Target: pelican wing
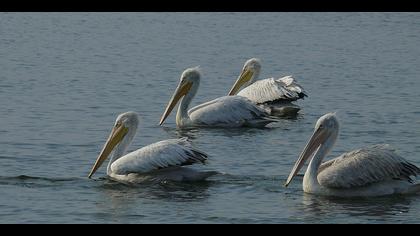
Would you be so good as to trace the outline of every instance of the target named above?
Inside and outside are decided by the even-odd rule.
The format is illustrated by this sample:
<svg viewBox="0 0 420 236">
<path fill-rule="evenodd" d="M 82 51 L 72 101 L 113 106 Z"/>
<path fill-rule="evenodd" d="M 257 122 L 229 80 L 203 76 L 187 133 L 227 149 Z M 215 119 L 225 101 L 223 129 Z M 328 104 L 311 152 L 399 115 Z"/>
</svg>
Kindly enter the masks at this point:
<svg viewBox="0 0 420 236">
<path fill-rule="evenodd" d="M 258 104 L 263 103 L 277 101 L 294 101 L 303 98 L 307 95 L 302 86 L 300 86 L 292 76 L 286 76 L 275 80 L 274 78 L 270 78 L 257 81 L 241 90 L 237 95 L 245 97 Z"/>
<path fill-rule="evenodd" d="M 223 126 L 240 126 L 245 125 L 254 126 L 265 125 L 271 122 L 278 121 L 269 117 L 268 113 L 263 109 L 259 107 L 246 98 L 239 96 L 224 96 L 194 107 L 188 111 L 191 120 L 196 124 L 202 125 Z"/>
<path fill-rule="evenodd" d="M 169 139 L 154 143 L 132 152 L 124 156 L 112 163 L 111 167 L 111 171 L 119 175 L 125 175 L 131 173 L 144 173 L 155 170 L 175 166 L 189 165 L 200 162 L 204 164 L 207 159 L 207 155 L 191 146 L 186 137 L 179 139 Z"/>
<path fill-rule="evenodd" d="M 297 99 L 307 97 L 307 93 L 306 92 L 300 84 L 299 85 L 296 79 L 295 79 L 290 75 L 278 79 L 275 81 L 284 83 L 286 88 L 290 91 L 289 92 L 293 94 L 293 96 L 294 97 Z M 296 93 L 294 94 L 292 93 Z"/>
<path fill-rule="evenodd" d="M 360 187 L 368 185 L 372 183 L 393 179 L 402 179 L 410 181 L 412 176 L 420 175 L 420 169 L 416 166 L 410 163 L 400 156 L 386 144 L 381 144 L 367 147 L 346 153 L 321 165 L 318 176 L 318 182 L 323 186 L 331 188 L 343 188 Z"/>
</svg>

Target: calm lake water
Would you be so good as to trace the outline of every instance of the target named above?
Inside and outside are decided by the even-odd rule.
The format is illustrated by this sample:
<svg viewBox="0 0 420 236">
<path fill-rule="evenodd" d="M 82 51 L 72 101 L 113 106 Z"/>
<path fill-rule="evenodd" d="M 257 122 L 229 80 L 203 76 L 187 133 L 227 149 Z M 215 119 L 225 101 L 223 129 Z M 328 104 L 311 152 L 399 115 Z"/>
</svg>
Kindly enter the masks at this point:
<svg viewBox="0 0 420 236">
<path fill-rule="evenodd" d="M 295 179 L 287 189 L 282 186 L 310 135 L 317 119 L 327 112 L 336 111 L 341 122 L 341 134 L 329 158 L 369 144 L 389 143 L 404 157 L 420 166 L 420 13 L 0 13 L 0 163 L 0 223 L 420 223 L 420 195 L 383 197 L 367 199 L 335 199 L 303 194 L 301 176 Z M 201 65 L 203 76 L 198 93 L 193 101 L 195 105 L 226 94 L 239 74 L 244 62 L 251 57 L 262 58 L 261 78 L 278 77 L 292 74 L 308 92 L 309 97 L 296 103 L 303 108 L 296 119 L 283 120 L 264 129 L 200 129 L 176 130 L 174 111 L 163 127 L 158 126 L 159 119 L 178 82 L 181 72 L 188 67 Z M 106 167 L 102 167 L 91 181 L 87 176 L 118 114 L 130 110 L 138 112 L 141 117 L 139 130 L 130 150 L 164 139 L 188 136 L 197 147 L 210 155 L 208 165 L 197 168 L 221 172 L 207 181 L 192 183 L 163 182 L 128 185 L 114 182 L 106 178 Z"/>
</svg>

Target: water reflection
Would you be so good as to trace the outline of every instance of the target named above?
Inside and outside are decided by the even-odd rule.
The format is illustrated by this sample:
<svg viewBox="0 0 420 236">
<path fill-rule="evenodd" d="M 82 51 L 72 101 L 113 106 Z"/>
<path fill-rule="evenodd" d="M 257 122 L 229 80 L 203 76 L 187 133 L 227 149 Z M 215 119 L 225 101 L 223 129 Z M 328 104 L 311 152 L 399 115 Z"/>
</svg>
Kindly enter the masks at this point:
<svg viewBox="0 0 420 236">
<path fill-rule="evenodd" d="M 302 199 L 303 208 L 306 213 L 317 216 L 324 215 L 346 214 L 346 216 L 361 217 L 368 217 L 374 220 L 389 220 L 399 214 L 408 213 L 412 200 L 411 196 L 404 196 L 400 195 L 379 197 L 363 198 L 342 198 L 318 196 L 304 193 Z"/>
<path fill-rule="evenodd" d="M 276 129 L 281 129 L 288 130 L 293 123 L 298 122 L 303 119 L 304 114 L 299 114 L 296 116 L 284 118 L 278 118 L 279 120 L 278 122 L 272 123 L 265 127 L 258 128 L 250 127 L 227 128 L 215 127 L 185 127 L 187 128 L 169 127 L 164 126 L 160 127 L 171 136 L 176 137 L 187 137 L 193 140 L 204 135 L 222 136 L 227 137 L 244 136 L 251 136 L 257 134 L 262 134 L 266 132 L 272 131 Z"/>
<path fill-rule="evenodd" d="M 42 177 L 23 175 L 20 175 L 16 176 L 0 176 L 0 185 L 13 185 L 31 188 L 38 188 L 47 187 L 45 188 L 53 187 L 57 187 L 55 186 L 61 187 L 65 184 L 69 184 L 72 185 L 76 183 L 80 183 L 84 181 L 82 178 L 74 177 L 61 177 L 54 178 Z"/>
<path fill-rule="evenodd" d="M 180 138 L 183 137 L 187 137 L 192 140 L 208 135 L 215 137 L 219 136 L 226 137 L 248 136 L 252 136 L 258 134 L 264 134 L 267 132 L 273 131 L 280 127 L 274 127 L 254 128 L 250 127 L 234 128 L 221 128 L 217 127 L 211 128 L 207 127 L 181 128 L 163 127 L 161 128 L 171 136 Z M 287 130 L 287 124 L 278 124 L 285 128 Z"/>
<path fill-rule="evenodd" d="M 146 179 L 141 183 L 126 183 L 114 181 L 110 179 L 104 179 L 103 183 L 99 187 L 101 193 L 116 205 L 127 204 L 131 204 L 136 202 L 140 199 L 172 201 L 182 202 L 185 201 L 199 201 L 209 197 L 208 188 L 213 185 L 213 181 L 207 180 L 203 181 L 187 182 L 163 181 L 159 181 L 152 179 Z"/>
<path fill-rule="evenodd" d="M 179 138 L 186 137 L 191 140 L 193 140 L 200 136 L 200 130 L 196 128 L 182 128 L 184 129 L 169 127 L 162 127 L 163 130 L 171 136 L 175 138 Z"/>
</svg>

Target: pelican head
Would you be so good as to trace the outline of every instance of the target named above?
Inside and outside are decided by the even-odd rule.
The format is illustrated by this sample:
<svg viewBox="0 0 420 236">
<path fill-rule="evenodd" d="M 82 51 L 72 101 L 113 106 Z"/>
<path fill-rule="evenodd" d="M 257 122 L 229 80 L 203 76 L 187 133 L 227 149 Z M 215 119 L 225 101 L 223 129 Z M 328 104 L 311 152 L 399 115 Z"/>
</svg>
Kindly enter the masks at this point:
<svg viewBox="0 0 420 236">
<path fill-rule="evenodd" d="M 322 156 L 318 157 L 322 159 L 326 154 L 327 156 L 329 149 L 333 146 L 338 135 L 339 127 L 339 123 L 335 113 L 327 113 L 318 119 L 315 126 L 314 132 L 300 155 L 291 172 L 286 182 L 285 186 L 287 187 L 291 180 L 295 177 L 306 161 L 308 159 L 311 157 L 313 158 L 320 150 L 322 147 Z"/>
<path fill-rule="evenodd" d="M 192 94 L 189 96 L 194 96 L 196 91 L 197 91 L 199 84 L 201 75 L 199 67 L 195 67 L 193 68 L 189 68 L 185 70 L 182 74 L 180 78 L 180 81 L 176 89 L 165 110 L 160 120 L 159 125 L 162 125 L 163 123 L 179 100 L 188 94 Z"/>
<path fill-rule="evenodd" d="M 260 72 L 261 68 L 261 63 L 260 59 L 256 58 L 252 58 L 248 60 L 247 60 L 244 65 L 241 73 L 233 86 L 228 94 L 229 96 L 237 94 L 241 87 L 245 87 L 253 83 L 254 81 L 258 76 Z"/>
<path fill-rule="evenodd" d="M 133 137 L 137 130 L 138 122 L 138 117 L 137 113 L 133 112 L 127 112 L 119 115 L 116 120 L 113 128 L 110 135 L 98 157 L 88 177 L 90 178 L 103 163 L 114 149 L 120 145 L 126 137 Z M 131 142 L 131 139 L 126 141 Z"/>
</svg>

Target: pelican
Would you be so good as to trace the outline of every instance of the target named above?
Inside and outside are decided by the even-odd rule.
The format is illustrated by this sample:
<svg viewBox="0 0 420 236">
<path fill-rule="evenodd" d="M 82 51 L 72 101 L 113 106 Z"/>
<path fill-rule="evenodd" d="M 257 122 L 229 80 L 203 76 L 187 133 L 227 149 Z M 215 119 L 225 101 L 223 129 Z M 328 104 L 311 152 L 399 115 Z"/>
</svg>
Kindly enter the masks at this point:
<svg viewBox="0 0 420 236">
<path fill-rule="evenodd" d="M 336 158 L 321 164 L 322 159 L 330 152 L 337 138 L 339 129 L 339 124 L 335 113 L 328 113 L 319 118 L 316 124 L 314 132 L 298 159 L 291 172 L 285 184 L 286 187 L 297 174 L 304 164 L 307 159 L 311 159 L 303 178 L 303 192 L 320 195 L 343 197 L 359 197 L 380 196 L 394 194 L 406 194 L 420 191 L 420 184 L 416 182 L 415 176 L 420 175 L 420 169 L 400 156 L 387 144 L 380 144 L 369 146 L 346 153 Z"/>
<path fill-rule="evenodd" d="M 221 127 L 238 127 L 243 126 L 258 127 L 262 127 L 277 120 L 270 117 L 268 113 L 263 109 L 254 104 L 246 98 L 239 96 L 224 96 L 194 107 L 188 111 L 189 104 L 190 104 L 198 89 L 201 75 L 199 71 L 198 67 L 186 69 L 181 76 L 180 81 L 161 118 L 159 125 L 163 123 L 179 100 L 181 100 L 176 116 L 176 125 L 179 127 L 198 126 Z"/>
<path fill-rule="evenodd" d="M 303 99 L 307 95 L 302 86 L 301 87 L 291 75 L 277 79 L 271 78 L 260 80 L 255 80 L 258 78 L 261 68 L 261 63 L 259 59 L 255 58 L 252 58 L 245 62 L 241 73 L 230 91 L 228 95 L 237 95 L 245 97 L 249 99 L 254 103 L 259 105 L 268 111 L 271 115 L 282 116 L 286 116 L 295 115 L 301 108 L 291 102 L 299 99 Z M 243 90 L 239 89 L 243 87 Z"/>
<path fill-rule="evenodd" d="M 136 133 L 138 124 L 138 115 L 134 112 L 127 112 L 119 115 L 116 120 L 115 124 L 109 137 L 98 157 L 88 177 L 91 177 L 113 151 L 114 151 L 107 168 L 107 175 L 116 180 L 131 182 L 135 182 L 146 175 L 151 176 L 160 180 L 189 181 L 202 180 L 216 173 L 212 171 L 199 171 L 183 166 L 198 163 L 204 163 L 207 159 L 207 155 L 203 152 L 191 146 L 186 138 L 165 140 L 151 144 L 126 154 L 126 150 L 132 141 Z"/>
</svg>

